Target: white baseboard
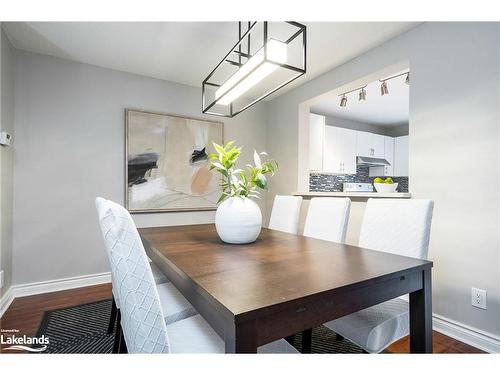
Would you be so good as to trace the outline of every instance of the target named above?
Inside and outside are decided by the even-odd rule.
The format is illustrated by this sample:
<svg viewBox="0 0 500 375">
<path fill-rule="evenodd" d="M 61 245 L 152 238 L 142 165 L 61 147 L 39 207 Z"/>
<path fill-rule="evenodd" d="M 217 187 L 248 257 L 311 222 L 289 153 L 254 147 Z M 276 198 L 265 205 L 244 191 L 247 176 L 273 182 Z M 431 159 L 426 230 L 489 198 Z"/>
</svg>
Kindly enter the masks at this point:
<svg viewBox="0 0 500 375">
<path fill-rule="evenodd" d="M 500 353 L 500 337 L 466 325 L 444 317 L 437 314 L 433 314 L 433 329 L 443 334 L 480 349 L 489 353 Z"/>
<path fill-rule="evenodd" d="M 101 284 L 111 282 L 111 277 L 110 272 L 66 278 L 41 282 L 16 285 L 11 286 L 0 301 L 0 318 L 15 298 L 53 292 Z"/>
<path fill-rule="evenodd" d="M 14 295 L 12 291 L 12 287 L 9 287 L 4 294 L 0 299 L 0 318 L 1 318 L 10 305 L 14 299 Z"/>
</svg>

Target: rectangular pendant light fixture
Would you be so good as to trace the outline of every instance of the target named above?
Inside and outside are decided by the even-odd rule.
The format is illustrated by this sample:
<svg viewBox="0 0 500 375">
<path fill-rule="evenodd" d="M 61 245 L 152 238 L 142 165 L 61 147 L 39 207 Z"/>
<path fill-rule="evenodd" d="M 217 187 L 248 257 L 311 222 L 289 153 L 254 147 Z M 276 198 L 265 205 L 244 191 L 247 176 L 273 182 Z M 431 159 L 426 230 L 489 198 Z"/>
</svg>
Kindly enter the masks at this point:
<svg viewBox="0 0 500 375">
<path fill-rule="evenodd" d="M 269 36 L 268 22 L 260 22 L 262 30 L 258 30 L 259 22 L 248 23 L 248 30 L 241 36 L 241 23 L 239 23 L 240 38 L 238 42 L 203 82 L 202 87 L 202 112 L 231 118 L 305 73 L 306 55 L 306 31 L 305 26 L 294 22 L 286 22 L 286 27 L 279 28 L 281 40 Z M 294 66 L 288 62 L 294 52 L 297 57 L 302 66 Z M 283 39 L 284 30 L 292 33 L 289 37 Z M 251 42 L 254 44 L 253 53 Z M 227 70 L 232 70 L 228 75 Z M 262 39 L 256 37 L 258 34 Z M 234 66 L 238 67 L 235 71 Z"/>
<path fill-rule="evenodd" d="M 215 97 L 217 99 L 221 98 L 218 103 L 224 105 L 228 105 L 260 81 L 266 77 L 278 68 L 278 64 L 285 64 L 287 57 L 287 51 L 285 43 L 272 39 L 254 55 L 232 76 L 219 88 L 216 90 Z M 267 48 L 267 56 L 268 62 L 265 57 L 266 53 L 265 48 Z M 223 98 L 220 97 L 225 94 Z"/>
</svg>

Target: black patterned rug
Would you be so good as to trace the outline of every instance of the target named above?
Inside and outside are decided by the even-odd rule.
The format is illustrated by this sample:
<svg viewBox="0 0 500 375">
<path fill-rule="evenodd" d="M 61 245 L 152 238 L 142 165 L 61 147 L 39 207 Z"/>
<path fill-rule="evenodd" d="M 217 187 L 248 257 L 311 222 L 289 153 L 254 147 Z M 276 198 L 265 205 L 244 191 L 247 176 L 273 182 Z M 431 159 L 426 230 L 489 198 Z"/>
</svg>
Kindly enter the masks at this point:
<svg viewBox="0 0 500 375">
<path fill-rule="evenodd" d="M 111 311 L 111 300 L 105 300 L 57 310 L 45 312 L 37 334 L 38 337 L 44 335 L 49 338 L 49 343 L 47 346 L 47 350 L 41 353 L 65 353 L 78 354 L 111 353 L 114 340 L 114 334 L 107 334 L 107 330 Z"/>
<path fill-rule="evenodd" d="M 45 312 L 43 319 L 38 331 L 37 336 L 45 335 L 50 341 L 46 351 L 41 353 L 65 353 L 78 354 L 111 353 L 115 334 L 107 334 L 107 330 L 111 308 L 111 299 L 97 302 L 56 310 Z M 312 353 L 327 353 L 331 354 L 350 353 L 362 353 L 362 349 L 346 339 L 338 340 L 335 333 L 323 326 L 313 329 L 312 340 Z M 301 334 L 295 335 L 293 345 L 301 352 Z"/>
</svg>

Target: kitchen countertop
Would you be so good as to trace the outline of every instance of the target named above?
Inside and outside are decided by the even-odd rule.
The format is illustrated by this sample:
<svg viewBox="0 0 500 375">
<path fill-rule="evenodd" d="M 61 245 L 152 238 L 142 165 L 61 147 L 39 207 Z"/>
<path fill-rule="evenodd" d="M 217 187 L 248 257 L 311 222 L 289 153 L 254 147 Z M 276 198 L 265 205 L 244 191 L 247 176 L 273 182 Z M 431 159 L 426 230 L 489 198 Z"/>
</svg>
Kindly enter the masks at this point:
<svg viewBox="0 0 500 375">
<path fill-rule="evenodd" d="M 398 193 L 400 192 L 392 193 L 365 192 L 294 192 L 291 194 L 295 196 L 312 197 L 338 197 L 361 198 L 411 198 L 411 193 Z"/>
</svg>

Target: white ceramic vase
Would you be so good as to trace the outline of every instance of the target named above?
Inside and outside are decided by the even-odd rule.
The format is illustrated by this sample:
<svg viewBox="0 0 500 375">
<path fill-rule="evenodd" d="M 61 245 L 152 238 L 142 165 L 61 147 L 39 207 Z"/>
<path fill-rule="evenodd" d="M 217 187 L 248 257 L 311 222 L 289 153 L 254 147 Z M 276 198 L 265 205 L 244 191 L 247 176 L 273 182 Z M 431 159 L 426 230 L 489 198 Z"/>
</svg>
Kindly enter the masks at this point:
<svg viewBox="0 0 500 375">
<path fill-rule="evenodd" d="M 222 241 L 233 244 L 244 244 L 254 242 L 260 233 L 262 224 L 262 215 L 259 207 L 252 199 L 241 197 L 231 197 L 222 202 L 217 209 L 215 217 L 215 223 L 217 232 Z"/>
</svg>

